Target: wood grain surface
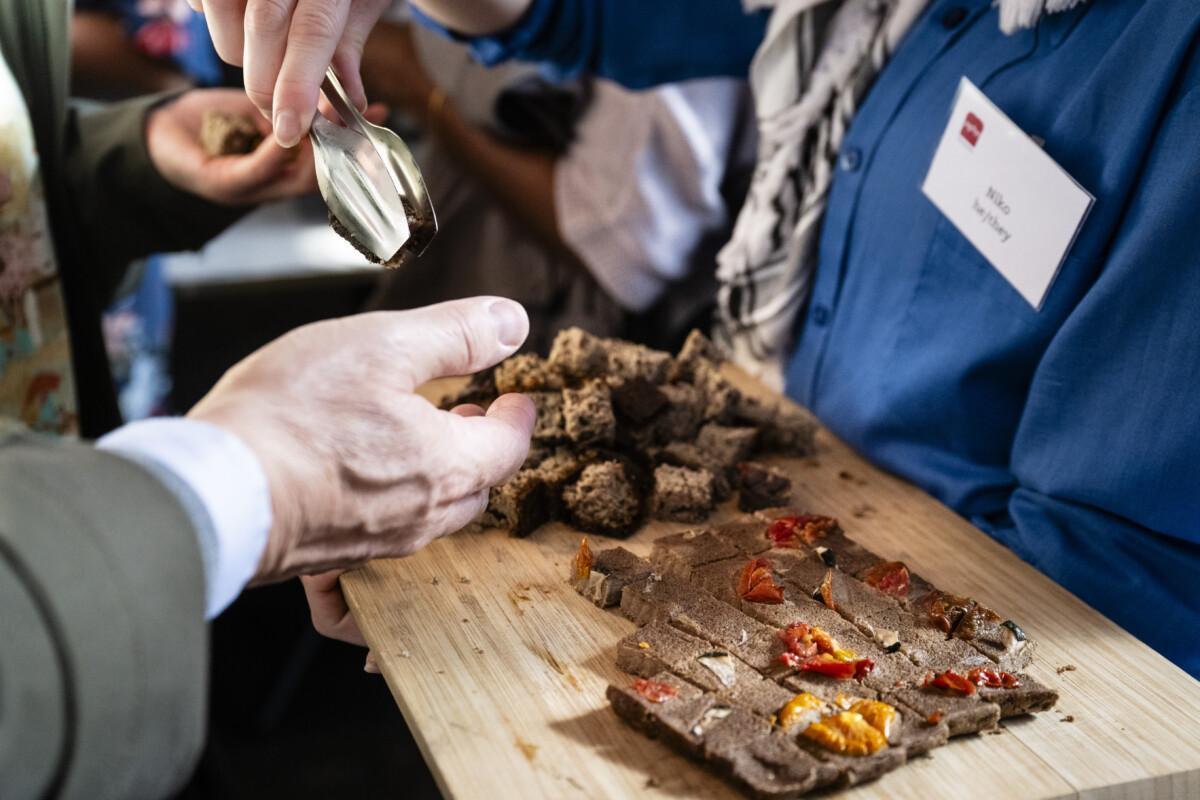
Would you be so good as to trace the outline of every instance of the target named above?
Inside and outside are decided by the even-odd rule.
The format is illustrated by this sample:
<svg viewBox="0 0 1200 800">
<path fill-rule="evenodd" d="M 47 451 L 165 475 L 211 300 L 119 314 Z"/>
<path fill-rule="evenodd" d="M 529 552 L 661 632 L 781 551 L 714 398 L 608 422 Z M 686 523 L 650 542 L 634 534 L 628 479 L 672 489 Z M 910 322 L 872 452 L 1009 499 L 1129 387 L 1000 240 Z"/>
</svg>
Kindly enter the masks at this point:
<svg viewBox="0 0 1200 800">
<path fill-rule="evenodd" d="M 596 608 L 572 591 L 565 576 L 581 535 L 556 523 L 522 540 L 499 531 L 465 532 L 439 540 L 411 558 L 373 563 L 342 578 L 349 604 L 444 795 L 456 798 L 514 798 L 739 797 L 737 792 L 699 766 L 624 726 L 603 697 L 607 684 L 631 680 L 615 668 L 615 644 L 635 627 L 617 613 Z M 824 430 L 812 459 L 772 459 L 796 478 L 795 504 L 839 519 L 849 534 L 884 557 L 902 560 L 941 588 L 971 595 L 1020 624 L 1040 644 L 1030 673 L 1062 694 L 1055 710 L 1004 723 L 999 732 L 957 739 L 875 782 L 843 793 L 856 798 L 1200 798 L 1200 684 L 925 493 L 872 467 Z M 652 522 L 623 544 L 646 555 L 653 539 L 688 525 Z M 743 375 L 728 371 L 742 389 L 767 394 Z M 440 397 L 448 384 L 427 386 L 427 397 Z M 612 542 L 591 536 L 594 551 Z M 726 506 L 714 519 L 738 516 Z"/>
</svg>

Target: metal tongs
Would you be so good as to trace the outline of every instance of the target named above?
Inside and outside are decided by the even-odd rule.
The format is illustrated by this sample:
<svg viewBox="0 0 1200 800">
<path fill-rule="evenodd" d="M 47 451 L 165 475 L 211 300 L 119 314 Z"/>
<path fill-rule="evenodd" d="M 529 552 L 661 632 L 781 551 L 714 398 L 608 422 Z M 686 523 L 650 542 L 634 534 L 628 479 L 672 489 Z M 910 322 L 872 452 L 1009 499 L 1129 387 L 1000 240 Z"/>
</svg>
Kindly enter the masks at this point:
<svg viewBox="0 0 1200 800">
<path fill-rule="evenodd" d="M 374 254 L 384 266 L 397 267 L 422 254 L 438 230 L 436 216 L 421 171 L 406 143 L 395 132 L 368 122 L 349 100 L 335 72 L 330 67 L 322 84 L 323 94 L 344 123 L 344 127 L 333 122 L 317 111 L 311 129 L 319 190 L 333 216 L 359 245 Z"/>
</svg>

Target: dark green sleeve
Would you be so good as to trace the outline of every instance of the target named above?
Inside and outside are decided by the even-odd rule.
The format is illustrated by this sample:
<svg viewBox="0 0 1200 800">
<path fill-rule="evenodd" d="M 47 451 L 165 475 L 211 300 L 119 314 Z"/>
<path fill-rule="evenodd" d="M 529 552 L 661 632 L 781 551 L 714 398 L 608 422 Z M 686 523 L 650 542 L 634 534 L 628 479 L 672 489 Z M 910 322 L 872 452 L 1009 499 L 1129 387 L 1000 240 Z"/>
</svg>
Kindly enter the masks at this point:
<svg viewBox="0 0 1200 800">
<path fill-rule="evenodd" d="M 92 267 L 100 270 L 98 286 L 107 298 L 120 283 L 130 261 L 157 252 L 172 252 L 199 248 L 239 218 L 248 209 L 220 206 L 174 187 L 161 176 L 151 162 L 145 139 L 145 117 L 155 106 L 171 99 L 173 95 L 154 95 L 114 104 L 97 111 L 81 112 L 74 108 L 68 112 L 65 142 L 65 173 L 87 248 L 94 258 Z"/>
<path fill-rule="evenodd" d="M 185 511 L 171 493 L 138 465 L 79 443 L 47 441 L 27 434 L 0 440 L 0 716 L 0 793 L 5 797 L 167 797 L 188 777 L 204 740 L 207 658 L 203 568 L 197 542 Z"/>
</svg>

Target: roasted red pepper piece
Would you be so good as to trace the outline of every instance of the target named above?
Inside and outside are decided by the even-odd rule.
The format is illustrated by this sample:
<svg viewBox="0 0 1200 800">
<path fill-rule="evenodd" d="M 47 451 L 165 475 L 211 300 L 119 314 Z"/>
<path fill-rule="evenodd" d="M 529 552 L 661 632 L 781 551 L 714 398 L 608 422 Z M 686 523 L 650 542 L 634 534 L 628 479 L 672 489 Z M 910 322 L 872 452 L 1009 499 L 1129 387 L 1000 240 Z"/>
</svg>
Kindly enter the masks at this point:
<svg viewBox="0 0 1200 800">
<path fill-rule="evenodd" d="M 768 528 L 766 534 L 775 547 L 799 549 L 822 539 L 836 526 L 836 519 L 814 515 L 796 515 L 777 518 Z"/>
<path fill-rule="evenodd" d="M 661 704 L 677 695 L 677 690 L 671 685 L 661 682 L 639 678 L 633 682 L 633 689 L 640 695 L 650 702 Z"/>
<path fill-rule="evenodd" d="M 874 669 L 874 662 L 868 658 L 846 661 L 839 660 L 830 654 L 822 654 L 800 663 L 799 670 L 821 674 L 838 679 L 862 679 Z"/>
<path fill-rule="evenodd" d="M 768 604 L 781 604 L 784 600 L 784 593 L 782 588 L 775 583 L 771 570 L 772 566 L 769 560 L 760 557 L 754 559 L 746 564 L 739 575 L 737 583 L 737 593 L 740 598 L 747 601 Z"/>
<path fill-rule="evenodd" d="M 795 623 L 781 630 L 779 634 L 787 649 L 778 658 L 779 662 L 788 667 L 801 671 L 815 672 L 839 679 L 861 679 L 872 671 L 875 663 L 870 659 L 856 659 L 851 651 L 840 649 L 837 642 L 822 629 L 802 623 Z"/>
<path fill-rule="evenodd" d="M 950 669 L 936 675 L 931 674 L 927 675 L 922 685 L 926 687 L 936 687 L 965 696 L 976 694 L 976 683 Z"/>
<path fill-rule="evenodd" d="M 779 634 L 787 649 L 787 653 L 801 660 L 810 658 L 821 652 L 819 643 L 814 635 L 814 629 L 803 623 L 797 623 L 784 628 Z M 827 648 L 824 652 L 830 652 L 831 648 Z"/>
<path fill-rule="evenodd" d="M 1016 676 L 1006 672 L 1000 672 L 979 667 L 968 670 L 967 679 L 976 685 L 991 688 L 998 688 L 1011 689 L 1020 687 L 1020 681 Z"/>
<path fill-rule="evenodd" d="M 883 562 L 872 567 L 862 574 L 863 581 L 884 593 L 897 598 L 903 598 L 908 596 L 910 589 L 910 577 L 908 569 L 904 563 L 897 561 Z"/>
</svg>

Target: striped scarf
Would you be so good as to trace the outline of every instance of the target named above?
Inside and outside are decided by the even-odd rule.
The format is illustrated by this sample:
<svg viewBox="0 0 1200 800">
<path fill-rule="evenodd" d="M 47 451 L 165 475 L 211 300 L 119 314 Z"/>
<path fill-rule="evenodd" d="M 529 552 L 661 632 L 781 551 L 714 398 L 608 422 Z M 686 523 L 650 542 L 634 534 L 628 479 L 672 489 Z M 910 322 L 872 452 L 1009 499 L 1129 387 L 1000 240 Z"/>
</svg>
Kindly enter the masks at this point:
<svg viewBox="0 0 1200 800">
<path fill-rule="evenodd" d="M 928 5 L 929 0 L 744 0 L 747 10 L 774 8 L 766 35 L 752 63 L 750 79 L 755 95 L 759 130 L 759 153 L 753 181 L 729 242 L 718 255 L 718 315 L 714 337 L 734 360 L 773 388 L 782 388 L 784 359 L 793 340 L 796 316 L 807 300 L 816 263 L 816 249 L 827 198 L 842 141 L 859 104 L 903 36 Z M 1036 24 L 1043 13 L 1066 10 L 1085 0 L 998 0 L 1001 29 L 1006 33 Z M 821 32 L 817 28 L 821 17 L 829 17 Z"/>
</svg>

